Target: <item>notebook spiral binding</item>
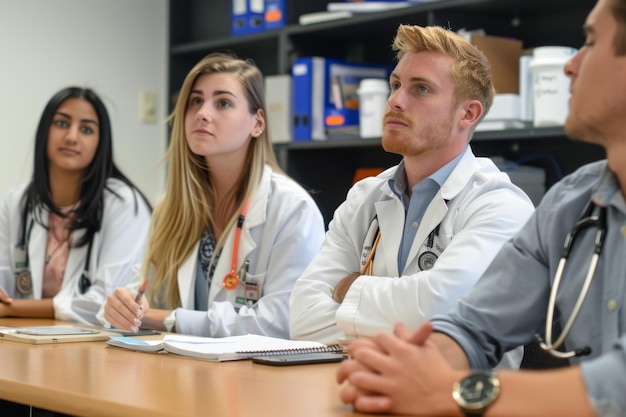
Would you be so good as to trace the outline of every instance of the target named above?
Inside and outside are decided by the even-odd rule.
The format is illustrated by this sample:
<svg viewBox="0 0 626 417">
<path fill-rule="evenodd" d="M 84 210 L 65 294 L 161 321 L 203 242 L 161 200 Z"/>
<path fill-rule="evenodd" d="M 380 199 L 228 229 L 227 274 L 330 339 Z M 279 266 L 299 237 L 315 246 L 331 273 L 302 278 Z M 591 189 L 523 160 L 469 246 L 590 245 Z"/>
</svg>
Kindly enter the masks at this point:
<svg viewBox="0 0 626 417">
<path fill-rule="evenodd" d="M 318 353 L 332 352 L 339 353 L 343 352 L 343 346 L 337 344 L 332 345 L 318 347 L 306 348 L 287 349 L 277 350 L 247 350 L 237 351 L 236 353 L 243 356 L 247 357 L 260 356 L 271 356 L 280 355 L 295 354 Z"/>
</svg>

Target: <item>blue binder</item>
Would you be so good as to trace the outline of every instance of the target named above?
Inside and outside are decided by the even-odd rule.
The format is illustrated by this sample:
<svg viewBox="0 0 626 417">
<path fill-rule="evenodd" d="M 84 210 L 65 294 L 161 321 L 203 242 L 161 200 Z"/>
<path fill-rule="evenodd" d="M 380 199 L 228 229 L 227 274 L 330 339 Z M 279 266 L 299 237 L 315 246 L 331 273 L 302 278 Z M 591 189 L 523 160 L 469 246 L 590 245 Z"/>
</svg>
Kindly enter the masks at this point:
<svg viewBox="0 0 626 417">
<path fill-rule="evenodd" d="M 385 66 L 350 63 L 340 60 L 317 57 L 304 57 L 294 60 L 292 67 L 293 87 L 294 131 L 293 135 L 294 141 L 323 140 L 348 136 L 358 137 L 358 99 L 356 92 L 360 80 L 364 78 L 377 78 L 388 79 L 392 68 Z"/>
<path fill-rule="evenodd" d="M 294 121 L 294 141 L 307 141 L 313 139 L 313 108 L 318 109 L 323 103 L 323 86 L 324 58 L 318 57 L 305 57 L 294 60 L 292 67 L 293 91 Z M 315 133 L 320 140 L 324 139 L 324 134 L 317 129 Z M 316 118 L 322 118 L 318 111 L 315 115 Z M 319 119 L 316 125 L 319 126 Z"/>
<path fill-rule="evenodd" d="M 231 32 L 233 36 L 239 36 L 262 32 L 265 28 L 264 16 L 265 12 L 265 0 L 232 0 L 232 19 Z"/>
<path fill-rule="evenodd" d="M 287 0 L 265 0 L 265 29 L 269 30 L 281 28 L 287 25 L 287 9 L 286 11 L 287 4 Z"/>
</svg>

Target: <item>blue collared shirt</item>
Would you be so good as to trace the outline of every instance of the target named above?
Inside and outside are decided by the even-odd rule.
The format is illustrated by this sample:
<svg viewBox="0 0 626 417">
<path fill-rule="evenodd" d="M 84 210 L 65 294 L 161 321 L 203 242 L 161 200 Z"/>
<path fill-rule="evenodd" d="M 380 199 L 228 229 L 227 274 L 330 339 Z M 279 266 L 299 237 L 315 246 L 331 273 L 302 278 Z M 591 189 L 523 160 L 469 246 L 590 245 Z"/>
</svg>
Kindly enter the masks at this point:
<svg viewBox="0 0 626 417">
<path fill-rule="evenodd" d="M 403 272 L 412 245 L 421 222 L 428 206 L 452 171 L 453 171 L 465 151 L 465 148 L 461 153 L 434 173 L 414 186 L 410 198 L 407 192 L 408 187 L 404 162 L 405 161 L 401 161 L 394 177 L 389 180 L 389 186 L 394 193 L 403 203 L 405 210 L 405 219 L 403 233 L 398 254 L 398 271 Z"/>
<path fill-rule="evenodd" d="M 615 176 L 608 170 L 606 160 L 585 166 L 553 186 L 545 196 L 530 220 L 515 238 L 505 244 L 483 276 L 470 292 L 460 300 L 448 315 L 433 317 L 434 330 L 448 334 L 462 346 L 473 368 L 487 368 L 495 365 L 505 351 L 531 341 L 535 332 L 543 333 L 549 297 L 566 235 L 572 228 L 589 199 L 607 208 L 607 230 L 603 247 L 593 280 L 579 314 L 564 342 L 567 349 L 591 348 L 590 355 L 570 359 L 571 363 L 580 364 L 591 404 L 598 416 L 613 417 L 626 415 L 626 263 L 626 205 Z M 582 230 L 573 243 L 558 291 L 556 302 L 563 324 L 571 317 L 590 264 L 597 228 L 593 226 Z"/>
</svg>

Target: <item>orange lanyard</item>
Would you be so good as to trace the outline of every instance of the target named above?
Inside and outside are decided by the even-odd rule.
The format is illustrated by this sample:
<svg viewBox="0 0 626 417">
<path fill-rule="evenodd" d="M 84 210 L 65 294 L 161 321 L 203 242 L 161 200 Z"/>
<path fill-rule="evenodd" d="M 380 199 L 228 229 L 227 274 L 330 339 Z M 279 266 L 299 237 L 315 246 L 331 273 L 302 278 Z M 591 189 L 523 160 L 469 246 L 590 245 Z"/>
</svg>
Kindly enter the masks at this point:
<svg viewBox="0 0 626 417">
<path fill-rule="evenodd" d="M 378 244 L 380 239 L 381 234 L 379 229 L 377 232 L 376 237 L 366 261 L 361 271 L 361 275 L 372 275 L 373 264 L 373 260 L 376 250 Z"/>
<path fill-rule="evenodd" d="M 240 279 L 240 275 L 236 272 L 237 262 L 237 255 L 242 227 L 246 216 L 250 200 L 247 200 L 243 207 L 238 219 L 232 256 L 231 271 L 224 276 L 223 280 L 223 284 L 224 288 L 228 290 L 232 290 L 236 288 L 239 283 Z"/>
</svg>

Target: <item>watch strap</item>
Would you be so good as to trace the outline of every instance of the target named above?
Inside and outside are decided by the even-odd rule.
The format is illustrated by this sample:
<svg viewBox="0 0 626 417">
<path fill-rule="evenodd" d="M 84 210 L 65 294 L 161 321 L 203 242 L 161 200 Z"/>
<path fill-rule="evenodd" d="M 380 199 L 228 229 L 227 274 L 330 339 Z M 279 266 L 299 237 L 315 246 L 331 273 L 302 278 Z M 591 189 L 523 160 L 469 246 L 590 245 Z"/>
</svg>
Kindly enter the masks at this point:
<svg viewBox="0 0 626 417">
<path fill-rule="evenodd" d="M 174 310 L 164 318 L 163 323 L 165 328 L 167 332 L 172 332 L 176 324 L 176 310 Z"/>
</svg>

